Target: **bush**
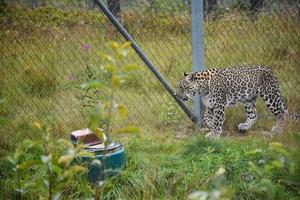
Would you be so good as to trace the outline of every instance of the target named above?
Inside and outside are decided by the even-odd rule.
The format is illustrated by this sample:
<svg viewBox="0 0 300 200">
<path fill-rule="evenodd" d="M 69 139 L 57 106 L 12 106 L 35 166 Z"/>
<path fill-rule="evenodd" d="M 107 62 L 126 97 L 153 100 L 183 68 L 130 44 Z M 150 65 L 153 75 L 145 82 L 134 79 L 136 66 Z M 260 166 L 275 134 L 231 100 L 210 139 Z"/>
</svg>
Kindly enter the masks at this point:
<svg viewBox="0 0 300 200">
<path fill-rule="evenodd" d="M 22 78 L 24 81 L 21 85 L 20 87 L 24 89 L 22 90 L 27 94 L 34 97 L 38 97 L 42 98 L 51 96 L 51 95 L 57 91 L 57 83 L 58 85 L 56 78 L 53 76 L 44 75 L 34 70 L 26 70 Z"/>
</svg>

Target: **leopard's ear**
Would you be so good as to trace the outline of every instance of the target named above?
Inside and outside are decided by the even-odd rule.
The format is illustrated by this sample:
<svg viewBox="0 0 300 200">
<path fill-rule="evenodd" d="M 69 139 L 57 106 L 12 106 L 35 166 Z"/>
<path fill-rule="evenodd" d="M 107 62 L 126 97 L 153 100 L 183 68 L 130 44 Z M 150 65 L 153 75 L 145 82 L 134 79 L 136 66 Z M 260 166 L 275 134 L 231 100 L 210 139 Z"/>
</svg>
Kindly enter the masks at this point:
<svg viewBox="0 0 300 200">
<path fill-rule="evenodd" d="M 184 77 L 188 76 L 189 73 L 185 72 L 184 73 Z"/>
<path fill-rule="evenodd" d="M 192 73 L 191 76 L 191 80 L 194 81 L 195 81 L 196 75 L 195 77 L 195 73 Z"/>
<path fill-rule="evenodd" d="M 188 75 L 187 80 L 192 81 L 196 80 L 195 79 L 195 73 L 191 73 L 189 74 Z"/>
</svg>

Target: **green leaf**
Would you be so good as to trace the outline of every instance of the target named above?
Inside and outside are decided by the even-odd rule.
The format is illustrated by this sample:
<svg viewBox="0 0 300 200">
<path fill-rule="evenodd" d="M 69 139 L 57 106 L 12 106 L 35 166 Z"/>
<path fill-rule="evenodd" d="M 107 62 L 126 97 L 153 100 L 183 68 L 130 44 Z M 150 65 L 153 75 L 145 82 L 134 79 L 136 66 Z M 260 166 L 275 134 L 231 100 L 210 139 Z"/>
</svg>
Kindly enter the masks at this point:
<svg viewBox="0 0 300 200">
<path fill-rule="evenodd" d="M 64 155 L 62 156 L 58 159 L 58 163 L 65 166 L 69 166 L 73 159 L 74 159 L 73 155 Z"/>
<path fill-rule="evenodd" d="M 73 146 L 73 145 L 69 140 L 63 139 L 59 139 L 58 142 L 60 144 L 67 147 L 72 148 Z"/>
<path fill-rule="evenodd" d="M 102 129 L 97 126 L 95 126 L 95 128 L 94 126 L 92 130 L 99 139 L 99 140 L 103 141 L 104 139 L 103 138 L 103 134 L 104 134 Z"/>
<path fill-rule="evenodd" d="M 78 153 L 78 157 L 94 157 L 95 155 L 96 154 L 86 151 L 81 151 Z"/>
<path fill-rule="evenodd" d="M 119 47 L 118 43 L 114 42 L 113 43 L 112 41 L 110 45 L 115 52 L 118 53 L 120 48 Z"/>
<path fill-rule="evenodd" d="M 115 59 L 111 56 L 109 55 L 105 55 L 105 59 L 109 62 L 115 65 L 116 63 Z"/>
<path fill-rule="evenodd" d="M 73 165 L 75 166 L 71 166 L 68 170 L 64 170 L 62 174 L 59 176 L 59 180 L 61 181 L 67 179 L 71 177 L 73 177 L 78 174 L 81 173 L 85 173 L 87 171 L 85 167 L 77 165 Z"/>
<path fill-rule="evenodd" d="M 127 49 L 131 44 L 131 42 L 129 41 L 125 42 L 121 47 L 121 49 L 125 49 L 126 48 Z"/>
<path fill-rule="evenodd" d="M 111 74 L 114 74 L 117 70 L 116 66 L 108 64 L 104 66 L 103 69 L 104 70 Z"/>
<path fill-rule="evenodd" d="M 17 161 L 15 159 L 10 156 L 8 156 L 7 159 L 12 165 L 16 165 Z"/>
<path fill-rule="evenodd" d="M 252 169 L 259 175 L 260 175 L 262 178 L 263 174 L 262 170 L 258 167 L 251 161 L 250 160 L 249 164 Z"/>
<path fill-rule="evenodd" d="M 119 105 L 117 106 L 118 114 L 120 119 L 123 120 L 127 117 L 128 112 L 126 107 L 123 105 Z"/>
<path fill-rule="evenodd" d="M 27 151 L 33 148 L 34 148 L 35 144 L 36 143 L 31 140 L 27 139 L 22 142 L 22 146 L 25 151 Z"/>
<path fill-rule="evenodd" d="M 37 183 L 30 182 L 26 182 L 23 187 L 23 188 L 26 192 L 33 191 L 35 190 L 37 185 L 35 184 Z"/>
<path fill-rule="evenodd" d="M 276 188 L 275 187 L 271 181 L 272 180 L 267 179 L 263 179 L 262 182 L 262 191 L 266 192 L 267 195 L 269 200 L 275 199 Z"/>
<path fill-rule="evenodd" d="M 263 152 L 262 149 L 258 148 L 260 149 L 256 149 L 245 152 L 247 153 L 244 154 L 248 156 L 249 154 L 250 156 L 253 155 L 261 154 Z"/>
<path fill-rule="evenodd" d="M 33 160 L 27 160 L 29 161 L 25 161 L 17 165 L 16 168 L 21 170 L 30 168 L 38 163 L 37 161 Z"/>
<path fill-rule="evenodd" d="M 58 175 L 60 175 L 62 171 L 62 168 L 59 166 L 55 164 L 53 164 L 52 167 L 53 172 Z"/>
<path fill-rule="evenodd" d="M 274 151 L 274 150 L 278 152 L 276 153 L 281 153 L 281 154 L 286 156 L 289 157 L 289 153 L 281 143 L 277 142 L 273 142 L 269 144 L 269 148 Z"/>
<path fill-rule="evenodd" d="M 111 81 L 112 87 L 115 88 L 116 88 L 120 85 L 121 81 L 120 77 L 118 76 L 112 76 Z"/>
<path fill-rule="evenodd" d="M 84 167 L 79 165 L 75 165 L 69 168 L 71 169 L 69 169 L 73 174 L 84 173 L 88 170 Z"/>
<path fill-rule="evenodd" d="M 40 123 L 36 122 L 34 122 L 34 126 L 40 130 L 42 129 L 42 125 Z"/>
<path fill-rule="evenodd" d="M 88 91 L 88 90 L 93 89 L 102 89 L 104 86 L 102 82 L 98 80 L 94 80 L 96 81 L 92 81 L 87 83 L 82 84 L 81 88 Z"/>
<path fill-rule="evenodd" d="M 131 125 L 127 125 L 129 126 L 126 126 L 117 130 L 116 132 L 119 133 L 139 133 L 140 129 L 139 131 L 139 128 Z"/>
<path fill-rule="evenodd" d="M 280 169 L 284 167 L 284 163 L 282 163 L 278 160 L 273 160 L 271 163 L 275 169 Z"/>
<path fill-rule="evenodd" d="M 14 157 L 13 157 L 16 162 L 18 162 L 25 158 L 24 153 L 18 150 L 14 153 Z"/>
</svg>

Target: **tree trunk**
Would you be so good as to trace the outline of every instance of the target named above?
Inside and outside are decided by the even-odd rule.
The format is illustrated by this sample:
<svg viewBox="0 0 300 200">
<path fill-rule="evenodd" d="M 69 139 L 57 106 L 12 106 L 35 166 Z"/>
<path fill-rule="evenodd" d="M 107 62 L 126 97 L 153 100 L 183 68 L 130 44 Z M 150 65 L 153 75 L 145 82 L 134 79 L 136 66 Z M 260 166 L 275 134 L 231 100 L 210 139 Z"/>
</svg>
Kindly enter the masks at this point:
<svg viewBox="0 0 300 200">
<path fill-rule="evenodd" d="M 90 10 L 96 9 L 95 8 L 96 4 L 95 0 L 86 0 L 86 8 Z"/>
<path fill-rule="evenodd" d="M 206 19 L 212 12 L 216 7 L 217 5 L 217 0 L 203 0 L 204 17 Z"/>
<path fill-rule="evenodd" d="M 36 0 L 32 0 L 32 8 L 34 9 L 38 7 L 38 4 Z"/>
<path fill-rule="evenodd" d="M 256 20 L 257 17 L 259 13 L 263 6 L 264 2 L 264 0 L 250 0 L 250 12 L 251 18 L 253 21 Z"/>
<path fill-rule="evenodd" d="M 298 23 L 300 23 L 300 0 L 297 0 L 297 10 L 298 14 L 297 12 L 298 16 Z"/>
<path fill-rule="evenodd" d="M 108 6 L 108 8 L 115 17 L 119 20 L 120 20 L 121 7 L 120 0 L 107 0 Z"/>
</svg>

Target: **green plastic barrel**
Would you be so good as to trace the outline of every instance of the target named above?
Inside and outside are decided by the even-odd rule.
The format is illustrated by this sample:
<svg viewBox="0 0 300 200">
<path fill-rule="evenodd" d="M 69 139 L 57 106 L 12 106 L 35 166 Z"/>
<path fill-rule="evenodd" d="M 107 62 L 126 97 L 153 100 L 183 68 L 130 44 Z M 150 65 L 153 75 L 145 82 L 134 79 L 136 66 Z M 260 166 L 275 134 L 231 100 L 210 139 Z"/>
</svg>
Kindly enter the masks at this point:
<svg viewBox="0 0 300 200">
<path fill-rule="evenodd" d="M 110 150 L 105 153 L 103 152 L 105 151 L 97 151 L 93 153 L 95 153 L 95 157 L 94 158 L 90 157 L 82 157 L 81 161 L 85 163 L 87 165 L 88 169 L 88 173 L 87 175 L 90 182 L 95 183 L 102 181 L 106 178 L 112 177 L 118 173 L 124 168 L 125 164 L 125 156 L 124 147 L 120 146 L 116 149 Z M 94 163 L 96 162 L 91 162 L 95 159 L 101 161 L 101 165 Z"/>
</svg>

